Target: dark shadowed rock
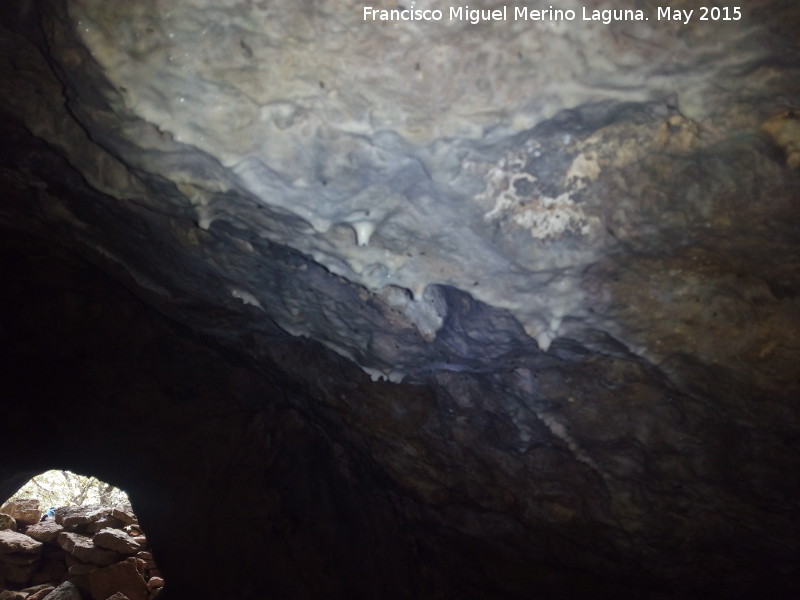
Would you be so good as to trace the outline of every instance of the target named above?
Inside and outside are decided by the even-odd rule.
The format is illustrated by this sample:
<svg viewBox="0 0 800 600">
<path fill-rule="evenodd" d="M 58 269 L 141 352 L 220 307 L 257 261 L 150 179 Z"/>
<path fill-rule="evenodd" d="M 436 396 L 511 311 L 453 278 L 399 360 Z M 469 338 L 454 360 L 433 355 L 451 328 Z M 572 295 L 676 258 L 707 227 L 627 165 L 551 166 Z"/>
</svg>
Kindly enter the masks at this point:
<svg viewBox="0 0 800 600">
<path fill-rule="evenodd" d="M 15 531 L 17 527 L 16 521 L 11 515 L 4 513 L 0 513 L 0 530 L 10 530 Z"/>
<path fill-rule="evenodd" d="M 55 586 L 44 584 L 40 585 L 36 585 L 20 590 L 27 595 L 25 600 L 40 600 L 46 596 L 49 592 L 56 588 Z"/>
<path fill-rule="evenodd" d="M 129 558 L 119 563 L 96 571 L 90 574 L 90 586 L 93 600 L 105 600 L 119 591 L 131 600 L 148 600 L 148 589 L 144 579 L 137 569 L 135 558 Z"/>
<path fill-rule="evenodd" d="M 41 552 L 42 544 L 39 542 L 24 534 L 8 530 L 4 530 L 0 532 L 0 561 L 4 555 L 15 554 L 26 554 L 38 556 Z"/>
<path fill-rule="evenodd" d="M 47 600 L 82 600 L 81 594 L 78 588 L 71 581 L 67 581 L 62 583 L 46 596 Z"/>
<path fill-rule="evenodd" d="M 43 587 L 38 591 L 33 593 L 25 599 L 27 600 L 43 600 L 56 588 L 48 585 Z"/>
<path fill-rule="evenodd" d="M 77 560 L 93 565 L 102 566 L 106 566 L 118 561 L 121 559 L 121 555 L 116 552 L 98 547 L 93 542 L 91 537 L 69 532 L 62 532 L 58 534 L 57 543 L 68 553 Z"/>
</svg>

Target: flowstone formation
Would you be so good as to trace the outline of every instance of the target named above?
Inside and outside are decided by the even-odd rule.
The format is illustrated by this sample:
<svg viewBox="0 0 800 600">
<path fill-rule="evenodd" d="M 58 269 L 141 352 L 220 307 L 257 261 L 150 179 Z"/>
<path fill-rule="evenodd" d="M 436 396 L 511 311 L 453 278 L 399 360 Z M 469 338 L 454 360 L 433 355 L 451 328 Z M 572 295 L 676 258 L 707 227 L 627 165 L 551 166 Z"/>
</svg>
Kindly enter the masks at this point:
<svg viewBox="0 0 800 600">
<path fill-rule="evenodd" d="M 800 125 L 800 8 L 790 0 L 764 0 L 717 19 L 681 1 L 684 20 L 631 0 L 593 3 L 592 10 L 641 11 L 648 21 L 559 19 L 544 2 L 524 4 L 537 18 L 366 21 L 359 3 L 53 0 L 3 6 L 2 87 L 2 258 L 8 283 L 0 297 L 15 320 L 4 325 L 4 364 L 15 365 L 16 423 L 33 419 L 25 397 L 55 407 L 59 393 L 106 420 L 96 429 L 64 410 L 57 413 L 87 436 L 72 458 L 90 472 L 108 472 L 143 502 L 141 515 L 155 550 L 166 548 L 164 599 L 198 591 L 186 565 L 221 564 L 239 582 L 236 597 L 373 597 L 490 598 L 569 597 L 740 598 L 797 596 L 800 391 L 800 229 L 798 222 Z M 239 510 L 267 515 L 248 526 L 208 527 L 209 538 L 239 540 L 228 558 L 178 546 L 173 536 L 199 539 L 191 524 L 209 518 L 220 490 L 248 490 Z M 46 416 L 51 445 L 0 472 L 5 486 L 37 468 L 65 437 L 65 424 Z M 137 445 L 140 464 L 119 466 L 123 443 Z M 446 2 L 426 0 L 415 8 L 451 14 Z M 192 503 L 183 517 L 179 489 L 192 489 Z M 34 377 L 40 364 L 49 364 L 60 379 Z M 488 0 L 469 5 L 476 10 L 500 10 L 504 4 Z M 583 5 L 566 0 L 556 8 L 582 14 Z M 92 455 L 89 439 L 108 447 L 107 456 Z M 234 593 L 211 575 L 206 589 Z M 136 419 L 114 419 L 117 403 Z"/>
</svg>

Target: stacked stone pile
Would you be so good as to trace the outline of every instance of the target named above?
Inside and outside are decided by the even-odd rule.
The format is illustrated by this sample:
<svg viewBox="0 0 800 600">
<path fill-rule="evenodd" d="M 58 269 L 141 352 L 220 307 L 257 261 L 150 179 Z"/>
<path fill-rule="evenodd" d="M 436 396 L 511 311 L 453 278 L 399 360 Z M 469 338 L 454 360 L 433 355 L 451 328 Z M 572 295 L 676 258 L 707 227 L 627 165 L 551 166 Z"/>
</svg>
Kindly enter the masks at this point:
<svg viewBox="0 0 800 600">
<path fill-rule="evenodd" d="M 151 600 L 157 596 L 164 584 L 147 545 L 147 541 L 129 504 L 112 507 L 63 507 L 55 510 L 55 518 L 44 517 L 38 500 L 19 500 L 0 507 L 0 600 Z"/>
</svg>

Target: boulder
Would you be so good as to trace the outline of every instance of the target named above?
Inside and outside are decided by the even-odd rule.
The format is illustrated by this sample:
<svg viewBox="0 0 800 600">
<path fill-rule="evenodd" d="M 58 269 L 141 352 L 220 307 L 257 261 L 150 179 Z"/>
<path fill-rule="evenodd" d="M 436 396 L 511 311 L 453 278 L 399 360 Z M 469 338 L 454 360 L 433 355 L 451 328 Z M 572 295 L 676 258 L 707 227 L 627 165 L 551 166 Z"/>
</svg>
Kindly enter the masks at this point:
<svg viewBox="0 0 800 600">
<path fill-rule="evenodd" d="M 95 545 L 101 548 L 112 550 L 124 554 L 131 554 L 135 553 L 141 549 L 141 545 L 130 536 L 124 532 L 117 529 L 105 528 L 100 531 L 93 536 L 92 540 Z"/>
<path fill-rule="evenodd" d="M 54 521 L 43 521 L 27 527 L 25 534 L 30 537 L 41 542 L 54 542 L 58 535 L 63 529 L 63 527 Z"/>
<path fill-rule="evenodd" d="M 93 506 L 81 506 L 79 507 L 65 507 L 56 510 L 56 522 L 62 525 L 67 529 L 81 525 L 95 522 L 105 517 L 109 517 L 111 513 L 110 509 Z"/>
<path fill-rule="evenodd" d="M 148 580 L 147 585 L 148 590 L 152 590 L 164 587 L 165 583 L 162 577 L 153 577 Z"/>
<path fill-rule="evenodd" d="M 111 516 L 117 519 L 127 525 L 133 524 L 137 522 L 137 519 L 130 506 L 128 505 L 120 505 L 113 508 L 111 512 Z"/>
<path fill-rule="evenodd" d="M 27 584 L 36 570 L 41 553 L 42 544 L 23 534 L 4 529 L 0 534 L 0 574 L 7 582 L 17 585 Z"/>
<path fill-rule="evenodd" d="M 110 515 L 105 515 L 96 521 L 89 523 L 84 530 L 88 533 L 95 533 L 100 531 L 105 528 L 110 528 L 121 529 L 125 523 L 117 519 Z"/>
<path fill-rule="evenodd" d="M 39 508 L 39 501 L 36 499 L 19 499 L 5 504 L 0 510 L 0 512 L 8 514 L 15 519 L 18 524 L 28 525 L 32 525 L 39 522 L 43 513 Z"/>
<path fill-rule="evenodd" d="M 16 521 L 12 516 L 6 513 L 0 513 L 0 530 L 16 530 L 17 526 Z"/>
<path fill-rule="evenodd" d="M 0 531 L 0 561 L 3 555 L 15 553 L 34 554 L 38 555 L 41 551 L 42 544 L 39 542 L 24 534 L 8 530 Z"/>
<path fill-rule="evenodd" d="M 95 545 L 90 537 L 75 533 L 69 532 L 62 532 L 58 534 L 57 543 L 73 557 L 82 562 L 100 566 L 107 566 L 117 562 L 123 556 L 116 552 L 99 548 Z"/>
<path fill-rule="evenodd" d="M 137 569 L 136 560 L 132 557 L 123 561 L 105 568 L 92 572 L 89 576 L 91 594 L 92 600 L 105 600 L 114 594 L 119 592 L 124 594 L 130 600 L 148 600 L 148 591 L 146 582 Z"/>
</svg>

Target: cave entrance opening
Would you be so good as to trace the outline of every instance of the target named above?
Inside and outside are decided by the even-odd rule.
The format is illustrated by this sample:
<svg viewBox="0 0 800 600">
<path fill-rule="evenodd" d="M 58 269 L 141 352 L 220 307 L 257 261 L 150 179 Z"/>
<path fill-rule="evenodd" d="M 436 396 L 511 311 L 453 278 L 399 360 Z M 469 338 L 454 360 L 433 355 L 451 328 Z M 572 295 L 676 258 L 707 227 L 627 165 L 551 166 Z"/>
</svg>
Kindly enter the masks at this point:
<svg viewBox="0 0 800 600">
<path fill-rule="evenodd" d="M 165 583 L 154 560 L 145 534 L 124 491 L 91 475 L 83 475 L 64 470 L 50 470 L 34 476 L 0 506 L 0 593 L 9 590 L 28 600 L 69 597 L 84 600 L 106 600 L 124 597 L 130 600 L 151 600 L 159 595 Z"/>
</svg>

